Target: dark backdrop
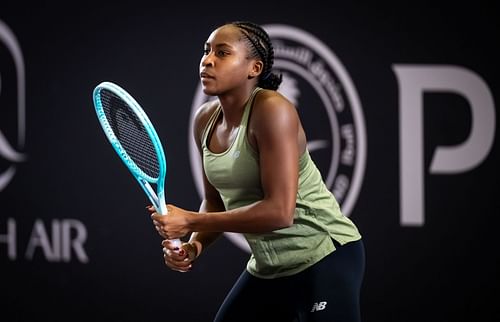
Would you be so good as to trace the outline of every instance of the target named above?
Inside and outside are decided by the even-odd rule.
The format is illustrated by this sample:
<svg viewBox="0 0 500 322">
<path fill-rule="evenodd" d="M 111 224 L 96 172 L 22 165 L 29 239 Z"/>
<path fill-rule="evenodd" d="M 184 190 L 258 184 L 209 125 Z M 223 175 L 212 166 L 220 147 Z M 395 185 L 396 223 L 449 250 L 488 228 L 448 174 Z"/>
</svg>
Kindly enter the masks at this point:
<svg viewBox="0 0 500 322">
<path fill-rule="evenodd" d="M 367 268 L 362 295 L 363 321 L 498 321 L 499 276 L 497 227 L 499 142 L 495 123 L 494 143 L 484 159 L 469 170 L 450 174 L 435 174 L 428 171 L 436 147 L 458 144 L 467 140 L 473 115 L 465 97 L 451 93 L 428 92 L 424 96 L 424 225 L 403 225 L 400 218 L 400 94 L 394 64 L 459 66 L 480 76 L 491 92 L 496 112 L 500 93 L 499 80 L 498 11 L 493 5 L 411 1 L 398 4 L 370 4 L 309 1 L 299 4 L 259 1 L 247 2 L 214 2 L 165 4 L 146 2 L 104 4 L 85 0 L 69 4 L 16 2 L 0 4 L 0 20 L 10 29 L 20 47 L 24 64 L 26 110 L 25 127 L 19 126 L 16 65 L 5 40 L 0 43 L 0 131 L 14 149 L 26 155 L 24 162 L 0 153 L 0 173 L 14 169 L 13 176 L 0 190 L 0 319 L 6 321 L 50 320 L 177 321 L 210 321 L 230 287 L 245 266 L 248 254 L 224 236 L 197 261 L 193 271 L 186 274 L 171 272 L 163 264 L 160 241 L 144 208 L 147 200 L 112 151 L 99 126 L 92 106 L 91 91 L 101 80 L 115 81 L 131 92 L 147 109 L 165 144 L 168 160 L 167 201 L 194 210 L 200 202 L 189 160 L 189 124 L 191 108 L 198 84 L 198 64 L 206 38 L 214 27 L 231 20 L 251 20 L 261 24 L 286 24 L 309 32 L 331 49 L 346 68 L 359 95 L 366 129 L 366 164 L 359 194 L 349 216 L 357 224 L 364 238 L 367 254 Z M 67 242 L 81 237 L 80 254 L 77 245 Z"/>
</svg>

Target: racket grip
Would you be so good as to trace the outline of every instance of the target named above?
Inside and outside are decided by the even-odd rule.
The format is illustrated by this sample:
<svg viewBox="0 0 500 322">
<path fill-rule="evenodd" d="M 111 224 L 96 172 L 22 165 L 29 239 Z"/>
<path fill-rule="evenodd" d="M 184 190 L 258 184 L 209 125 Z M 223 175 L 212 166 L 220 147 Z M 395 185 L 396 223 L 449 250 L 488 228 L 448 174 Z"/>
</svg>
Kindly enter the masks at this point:
<svg viewBox="0 0 500 322">
<path fill-rule="evenodd" d="M 179 239 L 173 239 L 169 240 L 173 245 L 179 249 L 181 248 L 182 244 L 181 240 Z"/>
</svg>

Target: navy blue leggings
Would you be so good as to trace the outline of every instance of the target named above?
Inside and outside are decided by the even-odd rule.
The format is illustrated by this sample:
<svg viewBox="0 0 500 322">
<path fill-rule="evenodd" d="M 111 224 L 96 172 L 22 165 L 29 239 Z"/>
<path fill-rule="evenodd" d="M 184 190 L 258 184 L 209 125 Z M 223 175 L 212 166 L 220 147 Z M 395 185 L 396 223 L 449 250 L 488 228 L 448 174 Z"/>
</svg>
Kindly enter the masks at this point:
<svg viewBox="0 0 500 322">
<path fill-rule="evenodd" d="M 334 241 L 337 249 L 312 267 L 292 276 L 273 279 L 264 279 L 258 278 L 244 271 L 227 296 L 220 308 L 215 318 L 215 322 L 271 321 L 275 322 L 282 321 L 300 321 L 357 322 L 361 321 L 360 312 L 360 291 L 364 274 L 365 263 L 364 243 L 360 240 L 341 246 Z"/>
</svg>

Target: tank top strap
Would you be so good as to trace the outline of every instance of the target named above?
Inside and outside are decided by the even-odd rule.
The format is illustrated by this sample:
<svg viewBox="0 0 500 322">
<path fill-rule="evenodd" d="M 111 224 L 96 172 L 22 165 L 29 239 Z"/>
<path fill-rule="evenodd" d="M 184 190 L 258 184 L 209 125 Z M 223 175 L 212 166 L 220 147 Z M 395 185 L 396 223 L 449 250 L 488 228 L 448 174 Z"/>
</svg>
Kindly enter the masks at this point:
<svg viewBox="0 0 500 322">
<path fill-rule="evenodd" d="M 201 145 L 203 149 L 207 147 L 207 141 L 210 136 L 212 132 L 217 119 L 218 119 L 222 109 L 220 104 L 219 103 L 215 110 L 210 117 L 207 123 L 203 132 Z"/>
<path fill-rule="evenodd" d="M 258 87 L 256 87 L 252 93 L 246 104 L 240 125 L 240 127 L 245 129 L 245 134 L 246 132 L 246 128 L 247 128 L 250 115 L 256 95 L 258 92 L 262 90 L 262 88 Z"/>
<path fill-rule="evenodd" d="M 253 91 L 248 100 L 245 106 L 243 115 L 240 123 L 240 127 L 237 139 L 238 142 L 241 137 L 243 137 L 246 135 L 246 131 L 250 114 L 256 94 L 263 88 L 256 87 Z M 210 117 L 204 130 L 202 137 L 202 148 L 208 148 L 207 143 L 208 138 L 210 137 L 213 130 L 216 122 L 220 115 L 222 108 L 219 103 L 217 107 Z"/>
</svg>

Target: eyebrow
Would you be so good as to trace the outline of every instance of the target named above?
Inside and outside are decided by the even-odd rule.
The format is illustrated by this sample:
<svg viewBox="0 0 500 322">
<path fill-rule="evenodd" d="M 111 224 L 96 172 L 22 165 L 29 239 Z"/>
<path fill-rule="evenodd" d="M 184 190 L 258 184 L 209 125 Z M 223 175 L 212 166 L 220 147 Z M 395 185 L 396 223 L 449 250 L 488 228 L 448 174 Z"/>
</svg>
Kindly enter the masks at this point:
<svg viewBox="0 0 500 322">
<path fill-rule="evenodd" d="M 233 46 L 227 43 L 223 43 L 225 42 L 221 43 L 218 43 L 213 46 L 213 47 L 217 48 L 224 47 L 233 48 Z M 212 46 L 211 43 L 207 42 L 203 45 L 206 46 Z"/>
</svg>

